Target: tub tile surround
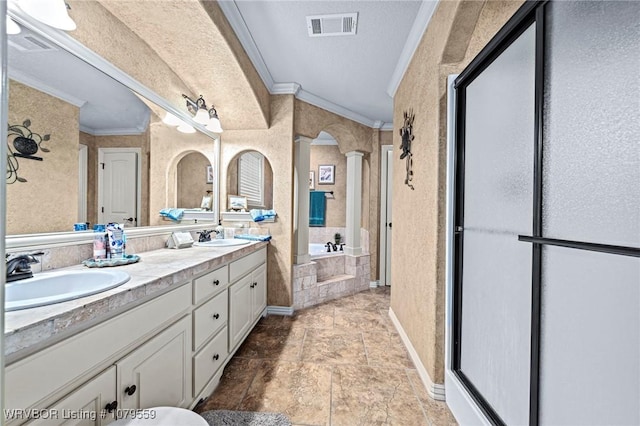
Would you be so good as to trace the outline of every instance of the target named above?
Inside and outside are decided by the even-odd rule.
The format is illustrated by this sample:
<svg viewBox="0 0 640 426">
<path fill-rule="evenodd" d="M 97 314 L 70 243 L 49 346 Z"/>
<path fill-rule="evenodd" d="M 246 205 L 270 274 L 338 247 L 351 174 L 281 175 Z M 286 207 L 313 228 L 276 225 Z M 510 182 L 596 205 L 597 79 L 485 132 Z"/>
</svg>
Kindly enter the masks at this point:
<svg viewBox="0 0 640 426">
<path fill-rule="evenodd" d="M 342 242 L 345 242 L 346 234 L 346 227 L 309 227 L 309 243 L 318 243 L 325 244 L 330 241 L 334 243 L 334 235 L 339 232 L 342 237 Z M 361 228 L 361 244 L 363 253 L 369 253 L 369 232 L 367 229 Z"/>
<path fill-rule="evenodd" d="M 340 255 L 318 257 L 308 264 L 294 265 L 293 294 L 293 309 L 300 309 L 316 305 L 328 301 L 351 295 L 369 288 L 370 266 L 370 254 L 356 256 Z"/>
<path fill-rule="evenodd" d="M 9 363 L 57 341 L 124 310 L 133 307 L 165 292 L 171 288 L 182 284 L 205 271 L 240 258 L 269 244 L 266 242 L 251 242 L 246 245 L 224 248 L 194 247 L 180 250 L 162 249 L 141 253 L 141 259 L 138 263 L 117 267 L 129 273 L 131 278 L 127 283 L 108 291 L 66 302 L 40 307 L 9 312 L 5 312 L 5 354 Z M 85 268 L 82 264 L 61 269 L 64 270 L 81 270 Z"/>
</svg>

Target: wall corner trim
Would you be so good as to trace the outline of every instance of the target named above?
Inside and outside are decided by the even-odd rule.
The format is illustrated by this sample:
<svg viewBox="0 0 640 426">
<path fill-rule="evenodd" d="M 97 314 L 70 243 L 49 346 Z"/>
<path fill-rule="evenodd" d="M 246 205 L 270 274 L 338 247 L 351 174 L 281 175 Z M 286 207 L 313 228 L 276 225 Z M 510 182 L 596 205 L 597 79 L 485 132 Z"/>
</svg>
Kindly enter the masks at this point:
<svg viewBox="0 0 640 426">
<path fill-rule="evenodd" d="M 445 388 L 444 384 L 433 383 L 426 369 L 422 363 L 416 351 L 399 321 L 392 309 L 393 308 L 389 308 L 389 315 L 403 342 L 409 354 L 428 393 L 430 397 L 434 399 L 434 400 L 445 401 Z"/>
<path fill-rule="evenodd" d="M 294 312 L 294 311 L 293 307 L 279 306 L 267 306 L 266 310 L 267 314 L 281 315 L 292 316 Z"/>
</svg>

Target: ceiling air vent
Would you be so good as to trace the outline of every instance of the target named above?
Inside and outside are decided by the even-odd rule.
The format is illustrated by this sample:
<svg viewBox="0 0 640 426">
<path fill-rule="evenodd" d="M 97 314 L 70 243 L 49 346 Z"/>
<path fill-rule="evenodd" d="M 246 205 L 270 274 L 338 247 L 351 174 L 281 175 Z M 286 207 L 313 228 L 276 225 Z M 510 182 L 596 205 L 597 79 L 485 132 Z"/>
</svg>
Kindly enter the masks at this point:
<svg viewBox="0 0 640 426">
<path fill-rule="evenodd" d="M 346 13 L 342 14 L 306 16 L 309 37 L 329 36 L 355 35 L 357 28 L 357 21 L 358 13 Z"/>
<path fill-rule="evenodd" d="M 41 38 L 36 36 L 33 34 L 28 33 L 24 35 L 13 35 L 8 38 L 8 44 L 22 52 L 35 52 L 52 51 L 57 49 L 48 42 Z"/>
</svg>

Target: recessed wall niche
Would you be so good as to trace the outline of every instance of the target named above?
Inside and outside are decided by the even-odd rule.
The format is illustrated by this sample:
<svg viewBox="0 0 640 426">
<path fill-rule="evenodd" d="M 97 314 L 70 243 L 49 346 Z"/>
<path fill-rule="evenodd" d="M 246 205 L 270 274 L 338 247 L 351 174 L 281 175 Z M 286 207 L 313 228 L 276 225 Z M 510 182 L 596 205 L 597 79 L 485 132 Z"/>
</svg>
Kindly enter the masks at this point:
<svg viewBox="0 0 640 426">
<path fill-rule="evenodd" d="M 269 160 L 261 153 L 257 151 L 244 151 L 237 154 L 229 163 L 227 174 L 227 195 L 238 195 L 247 197 L 247 205 L 248 209 L 273 209 L 273 172 Z M 228 210 L 228 204 L 227 200 L 221 200 L 221 211 Z"/>
<path fill-rule="evenodd" d="M 210 161 L 202 154 L 198 152 L 191 152 L 183 157 L 177 164 L 177 206 L 180 208 L 200 208 L 203 196 L 210 195 L 213 187 L 208 175 L 208 167 L 211 166 Z"/>
</svg>

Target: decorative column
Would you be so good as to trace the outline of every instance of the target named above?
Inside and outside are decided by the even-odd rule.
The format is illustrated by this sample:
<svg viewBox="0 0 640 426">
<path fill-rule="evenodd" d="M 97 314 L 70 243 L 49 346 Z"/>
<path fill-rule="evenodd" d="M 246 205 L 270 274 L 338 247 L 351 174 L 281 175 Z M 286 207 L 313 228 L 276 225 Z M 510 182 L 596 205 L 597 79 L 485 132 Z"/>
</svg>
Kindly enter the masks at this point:
<svg viewBox="0 0 640 426">
<path fill-rule="evenodd" d="M 297 136 L 295 142 L 294 155 L 295 167 L 297 171 L 297 225 L 294 231 L 294 264 L 305 264 L 310 262 L 310 257 L 308 252 L 309 244 L 309 182 L 310 160 L 310 146 L 312 139 L 305 137 Z"/>
<path fill-rule="evenodd" d="M 344 248 L 345 254 L 355 256 L 361 255 L 362 251 L 360 234 L 361 226 L 362 183 L 362 165 L 363 153 L 353 151 L 346 154 L 347 159 L 346 206 L 346 244 Z"/>
</svg>

